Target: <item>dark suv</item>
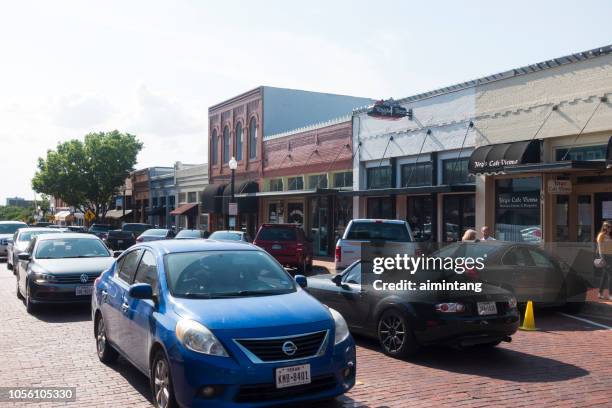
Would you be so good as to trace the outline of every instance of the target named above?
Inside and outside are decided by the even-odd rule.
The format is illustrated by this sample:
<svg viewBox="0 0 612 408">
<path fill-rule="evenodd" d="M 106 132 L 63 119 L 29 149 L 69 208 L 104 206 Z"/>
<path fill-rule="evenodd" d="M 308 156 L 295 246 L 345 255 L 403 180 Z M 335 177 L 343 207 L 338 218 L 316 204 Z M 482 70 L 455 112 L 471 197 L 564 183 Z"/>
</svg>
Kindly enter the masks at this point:
<svg viewBox="0 0 612 408">
<path fill-rule="evenodd" d="M 147 230 L 153 228 L 150 224 L 136 223 L 124 223 L 121 229 L 109 231 L 105 242 L 108 247 L 114 250 L 124 250 L 135 244 L 137 237 Z"/>
<path fill-rule="evenodd" d="M 113 227 L 109 224 L 92 224 L 88 231 L 91 234 L 93 234 L 97 236 L 102 239 L 106 238 L 107 234 L 112 228 Z"/>
<path fill-rule="evenodd" d="M 307 239 L 300 225 L 294 224 L 263 224 L 259 229 L 253 242 L 256 245 L 264 249 L 269 253 L 283 266 L 295 268 L 301 273 L 312 270 L 313 255 L 312 242 Z"/>
</svg>

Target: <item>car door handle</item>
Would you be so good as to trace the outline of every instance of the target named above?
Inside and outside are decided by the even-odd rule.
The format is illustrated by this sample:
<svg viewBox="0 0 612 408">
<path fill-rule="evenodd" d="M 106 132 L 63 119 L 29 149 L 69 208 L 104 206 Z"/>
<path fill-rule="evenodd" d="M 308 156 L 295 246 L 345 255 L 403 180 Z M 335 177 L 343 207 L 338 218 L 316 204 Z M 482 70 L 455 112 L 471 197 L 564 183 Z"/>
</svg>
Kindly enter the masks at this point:
<svg viewBox="0 0 612 408">
<path fill-rule="evenodd" d="M 126 302 L 124 302 L 121 306 L 122 311 L 123 313 L 127 313 L 129 309 L 129 304 Z"/>
</svg>

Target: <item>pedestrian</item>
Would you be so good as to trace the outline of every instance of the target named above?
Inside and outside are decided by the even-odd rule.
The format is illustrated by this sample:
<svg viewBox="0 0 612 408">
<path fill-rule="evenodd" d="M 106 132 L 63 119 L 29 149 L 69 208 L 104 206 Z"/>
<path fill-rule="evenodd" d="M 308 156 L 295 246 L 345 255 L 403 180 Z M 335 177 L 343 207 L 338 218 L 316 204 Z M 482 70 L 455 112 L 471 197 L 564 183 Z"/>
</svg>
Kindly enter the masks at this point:
<svg viewBox="0 0 612 408">
<path fill-rule="evenodd" d="M 462 238 L 462 241 L 474 241 L 477 239 L 477 235 L 476 230 L 472 229 L 467 229 L 469 230 L 466 230 Z"/>
<path fill-rule="evenodd" d="M 604 261 L 600 263 L 602 271 L 602 275 L 599 288 L 599 298 L 604 300 L 604 292 L 607 280 L 608 292 L 608 299 L 612 301 L 612 224 L 608 221 L 604 221 L 602 225 L 601 230 L 597 237 L 597 247 L 598 257 Z"/>
<path fill-rule="evenodd" d="M 490 230 L 489 227 L 485 225 L 481 228 L 481 232 L 482 236 L 481 240 L 487 241 L 488 240 L 497 240 L 490 234 Z"/>
</svg>

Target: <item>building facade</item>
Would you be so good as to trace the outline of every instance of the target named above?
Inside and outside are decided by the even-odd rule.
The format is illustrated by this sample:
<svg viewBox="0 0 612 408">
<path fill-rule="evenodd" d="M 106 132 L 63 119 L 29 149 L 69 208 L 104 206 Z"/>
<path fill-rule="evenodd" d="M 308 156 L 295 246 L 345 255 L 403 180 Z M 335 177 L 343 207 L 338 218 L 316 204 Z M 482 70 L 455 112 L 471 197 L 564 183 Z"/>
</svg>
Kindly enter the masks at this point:
<svg viewBox="0 0 612 408">
<path fill-rule="evenodd" d="M 209 231 L 209 214 L 203 212 L 202 205 L 202 196 L 205 189 L 208 184 L 208 164 L 187 164 L 176 162 L 174 175 L 177 195 L 176 201 L 178 207 L 170 214 L 176 217 L 176 223 L 179 228 L 200 229 L 205 231 Z"/>
<path fill-rule="evenodd" d="M 132 187 L 132 200 L 133 204 L 131 217 L 133 222 L 144 223 L 148 222 L 147 210 L 149 207 L 150 183 L 149 178 L 149 170 L 148 169 L 141 169 L 133 171 L 130 175 Z"/>
<path fill-rule="evenodd" d="M 150 186 L 149 190 L 150 202 L 149 206 L 146 211 L 148 219 L 148 223 L 159 228 L 172 228 L 176 226 L 175 217 L 169 213 L 175 210 L 176 200 L 176 196 L 174 167 L 152 167 L 148 169 Z"/>
</svg>

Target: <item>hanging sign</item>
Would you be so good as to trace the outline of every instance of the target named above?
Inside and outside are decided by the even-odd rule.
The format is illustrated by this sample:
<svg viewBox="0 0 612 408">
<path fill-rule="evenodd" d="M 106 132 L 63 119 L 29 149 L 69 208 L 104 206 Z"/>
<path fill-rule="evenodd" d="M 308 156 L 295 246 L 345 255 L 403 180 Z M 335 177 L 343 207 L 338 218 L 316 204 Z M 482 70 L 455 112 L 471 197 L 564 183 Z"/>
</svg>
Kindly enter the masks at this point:
<svg viewBox="0 0 612 408">
<path fill-rule="evenodd" d="M 547 183 L 547 189 L 548 193 L 553 194 L 570 194 L 572 191 L 572 184 L 570 180 L 549 180 Z"/>
</svg>

